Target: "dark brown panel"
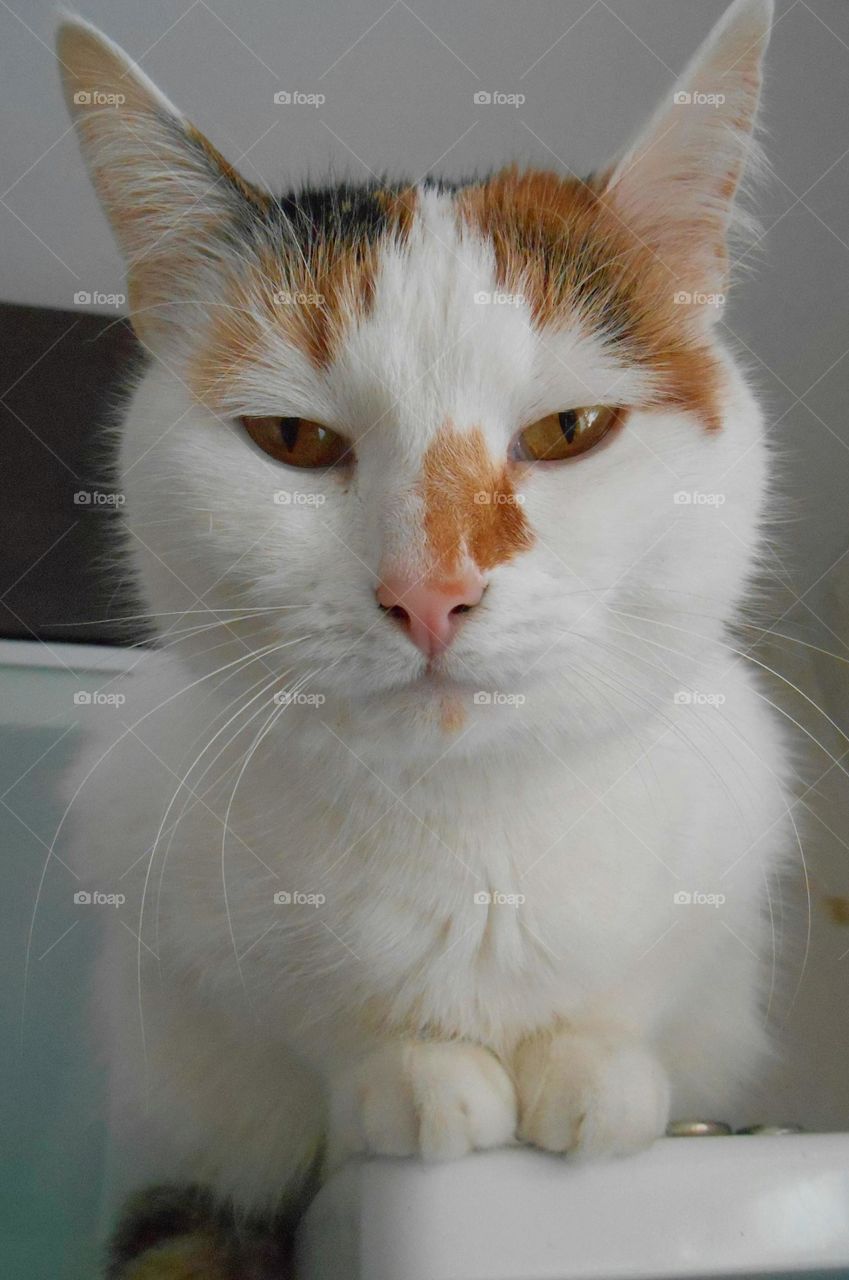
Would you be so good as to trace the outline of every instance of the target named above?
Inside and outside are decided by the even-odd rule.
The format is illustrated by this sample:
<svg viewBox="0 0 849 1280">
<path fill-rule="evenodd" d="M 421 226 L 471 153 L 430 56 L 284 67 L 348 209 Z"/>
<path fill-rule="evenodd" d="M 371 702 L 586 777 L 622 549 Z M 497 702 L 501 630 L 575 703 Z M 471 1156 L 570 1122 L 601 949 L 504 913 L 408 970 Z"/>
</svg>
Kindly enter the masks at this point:
<svg viewBox="0 0 849 1280">
<path fill-rule="evenodd" d="M 0 635 L 17 638 L 38 638 L 93 643 L 129 643 L 139 638 L 139 630 L 114 620 L 138 611 L 117 567 L 109 565 L 121 545 L 116 509 L 101 499 L 115 487 L 109 480 L 110 447 L 103 428 L 112 420 L 128 378 L 142 357 L 127 322 L 85 313 L 0 304 L 0 439 Z M 88 503 L 74 498 L 81 493 L 90 495 Z"/>
</svg>

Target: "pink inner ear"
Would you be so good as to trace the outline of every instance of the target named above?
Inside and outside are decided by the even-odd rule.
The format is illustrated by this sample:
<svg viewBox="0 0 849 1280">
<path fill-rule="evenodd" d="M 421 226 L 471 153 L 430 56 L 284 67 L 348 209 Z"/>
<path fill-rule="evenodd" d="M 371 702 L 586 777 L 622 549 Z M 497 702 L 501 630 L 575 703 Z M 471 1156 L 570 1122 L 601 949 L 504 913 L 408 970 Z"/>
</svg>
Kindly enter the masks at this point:
<svg viewBox="0 0 849 1280">
<path fill-rule="evenodd" d="M 761 82 L 761 62 L 768 41 L 772 7 L 768 0 L 749 0 L 732 5 L 710 34 L 636 142 L 614 168 L 604 187 L 604 197 L 629 227 L 667 263 L 685 289 L 722 290 L 726 266 L 726 238 L 737 189 L 750 155 L 757 150 L 752 138 Z"/>
</svg>

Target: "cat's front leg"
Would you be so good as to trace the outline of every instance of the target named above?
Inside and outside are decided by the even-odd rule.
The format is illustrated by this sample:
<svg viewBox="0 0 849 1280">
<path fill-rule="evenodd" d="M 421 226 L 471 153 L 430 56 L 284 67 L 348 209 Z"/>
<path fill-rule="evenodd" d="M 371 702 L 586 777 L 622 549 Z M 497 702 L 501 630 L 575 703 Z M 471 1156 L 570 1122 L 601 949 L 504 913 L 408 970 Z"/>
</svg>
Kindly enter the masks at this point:
<svg viewBox="0 0 849 1280">
<path fill-rule="evenodd" d="M 641 1149 L 663 1134 L 669 1121 L 670 1087 L 666 1071 L 650 1049 L 623 1031 L 606 1027 L 575 1028 L 536 1035 L 522 1042 L 515 1056 L 515 1072 L 520 1112 L 518 1134 L 522 1140 L 550 1151 L 590 1158 L 626 1154 Z"/>
<path fill-rule="evenodd" d="M 514 1137 L 517 1115 L 516 1095 L 510 1076 L 494 1054 L 479 1045 L 462 1042 L 433 1042 L 408 1039 L 385 1045 L 371 1053 L 333 1082 L 328 1162 L 332 1168 L 353 1153 L 367 1153 L 398 1156 L 419 1155 L 432 1160 L 456 1158 L 472 1150 L 502 1146 Z"/>
</svg>

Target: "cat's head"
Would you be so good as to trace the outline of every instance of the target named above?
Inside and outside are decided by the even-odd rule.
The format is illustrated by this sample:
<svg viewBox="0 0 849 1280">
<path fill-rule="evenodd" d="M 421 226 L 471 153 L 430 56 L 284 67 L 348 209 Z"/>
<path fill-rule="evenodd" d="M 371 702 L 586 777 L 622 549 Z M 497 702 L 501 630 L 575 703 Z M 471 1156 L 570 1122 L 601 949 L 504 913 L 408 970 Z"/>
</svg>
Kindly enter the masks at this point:
<svg viewBox="0 0 849 1280">
<path fill-rule="evenodd" d="M 735 195 L 747 162 L 772 9 L 770 0 L 736 0 L 625 156 L 587 179 L 511 168 L 485 179 L 456 184 L 375 182 L 273 196 L 241 177 L 120 50 L 84 23 L 67 21 L 58 38 L 67 96 L 94 183 L 127 261 L 131 321 L 153 357 L 129 411 L 121 457 L 131 547 L 162 634 L 207 671 L 231 661 L 244 687 L 285 674 L 306 698 L 403 742 L 446 746 L 465 729 L 470 745 L 553 716 L 582 733 L 602 731 L 616 705 L 633 711 L 658 682 L 665 655 L 628 641 L 644 615 L 669 628 L 686 617 L 712 634 L 735 605 L 756 547 L 764 464 L 758 409 L 720 340 Z"/>
</svg>

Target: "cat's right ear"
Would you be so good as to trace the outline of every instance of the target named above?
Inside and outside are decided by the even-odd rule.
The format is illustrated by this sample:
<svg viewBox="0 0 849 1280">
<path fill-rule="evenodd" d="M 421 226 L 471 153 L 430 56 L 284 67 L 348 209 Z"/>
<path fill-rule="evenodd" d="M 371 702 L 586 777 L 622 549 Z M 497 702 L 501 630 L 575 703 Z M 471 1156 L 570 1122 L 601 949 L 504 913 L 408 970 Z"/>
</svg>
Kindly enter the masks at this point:
<svg viewBox="0 0 849 1280">
<path fill-rule="evenodd" d="M 760 155 L 753 139 L 762 75 L 762 65 L 774 17 L 774 0 L 733 0 L 631 148 L 605 176 L 604 198 L 641 245 L 670 272 L 670 287 L 676 292 L 723 295 L 728 284 L 728 231 L 740 214 L 735 198 L 744 172 Z M 719 313 L 717 307 L 700 307 L 693 313 L 697 323 L 710 323 Z"/>
<path fill-rule="evenodd" d="M 86 22 L 73 17 L 63 22 L 58 31 L 57 48 L 66 99 L 92 180 L 127 263 L 128 299 L 132 322 L 141 339 L 154 348 L 162 337 L 186 326 L 193 302 L 201 302 L 215 282 L 216 269 L 227 257 L 227 233 L 248 209 L 260 215 L 268 202 L 266 194 L 243 180 L 119 47 Z"/>
</svg>

